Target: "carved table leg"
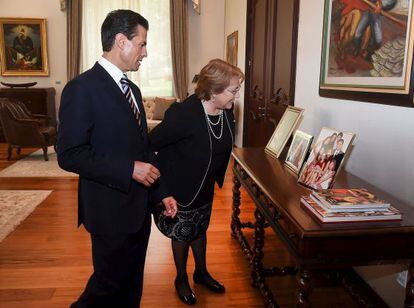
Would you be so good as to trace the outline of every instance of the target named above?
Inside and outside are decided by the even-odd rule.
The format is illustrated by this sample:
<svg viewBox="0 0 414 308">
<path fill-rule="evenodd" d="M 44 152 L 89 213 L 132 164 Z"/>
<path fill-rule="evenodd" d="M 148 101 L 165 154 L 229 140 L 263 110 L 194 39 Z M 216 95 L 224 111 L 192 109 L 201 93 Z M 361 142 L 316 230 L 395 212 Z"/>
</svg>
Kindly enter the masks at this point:
<svg viewBox="0 0 414 308">
<path fill-rule="evenodd" d="M 10 160 L 12 155 L 12 148 L 9 144 L 8 149 L 8 153 L 7 160 Z"/>
<path fill-rule="evenodd" d="M 299 274 L 298 281 L 298 285 L 297 302 L 297 307 L 310 307 L 311 305 L 308 299 L 309 296 L 311 292 L 311 275 L 310 271 L 305 269 L 301 268 Z"/>
<path fill-rule="evenodd" d="M 254 251 L 252 263 L 253 266 L 251 276 L 252 281 L 252 285 L 259 288 L 265 300 L 266 307 L 278 307 L 278 305 L 274 299 L 271 291 L 265 282 L 264 270 L 262 261 L 264 254 L 263 255 L 264 239 L 264 228 L 265 220 L 260 211 L 256 207 L 255 214 L 256 222 L 255 220 L 254 243 Z"/>
<path fill-rule="evenodd" d="M 232 209 L 231 228 L 231 235 L 234 239 L 235 238 L 237 237 L 236 230 L 241 229 L 241 223 L 239 218 L 240 212 L 240 203 L 241 205 L 240 198 L 240 190 L 241 184 L 236 175 L 234 175 L 233 180 L 233 187 L 232 192 L 233 190 L 233 205 Z"/>
<path fill-rule="evenodd" d="M 414 308 L 414 262 L 411 262 L 408 269 L 408 279 L 406 287 L 406 295 L 405 300 L 404 307 L 408 308 Z"/>
</svg>

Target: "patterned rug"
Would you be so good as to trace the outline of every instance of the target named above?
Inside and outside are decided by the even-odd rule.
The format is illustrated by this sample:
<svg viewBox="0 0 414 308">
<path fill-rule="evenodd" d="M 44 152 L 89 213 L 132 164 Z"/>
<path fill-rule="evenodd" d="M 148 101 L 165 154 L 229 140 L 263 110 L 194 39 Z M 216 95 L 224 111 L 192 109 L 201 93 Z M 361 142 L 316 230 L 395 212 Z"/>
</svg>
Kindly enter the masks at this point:
<svg viewBox="0 0 414 308">
<path fill-rule="evenodd" d="M 48 190 L 0 190 L 0 242 L 22 222 L 43 200 L 45 200 L 52 191 Z"/>
<path fill-rule="evenodd" d="M 48 147 L 48 153 L 49 161 L 45 161 L 43 157 L 43 151 L 39 150 L 20 160 L 5 169 L 0 172 L 0 177 L 77 177 L 76 174 L 65 171 L 60 168 L 57 162 L 57 156 L 53 148 L 54 147 Z"/>
</svg>

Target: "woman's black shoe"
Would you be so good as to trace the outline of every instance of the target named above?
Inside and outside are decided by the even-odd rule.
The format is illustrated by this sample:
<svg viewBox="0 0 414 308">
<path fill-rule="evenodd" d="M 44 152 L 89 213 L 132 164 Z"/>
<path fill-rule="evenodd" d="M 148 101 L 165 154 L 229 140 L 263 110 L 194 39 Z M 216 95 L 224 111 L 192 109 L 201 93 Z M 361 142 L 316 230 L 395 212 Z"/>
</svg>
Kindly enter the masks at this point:
<svg viewBox="0 0 414 308">
<path fill-rule="evenodd" d="M 224 293 L 225 291 L 225 287 L 220 283 L 211 277 L 211 275 L 207 273 L 203 275 L 204 274 L 200 274 L 197 270 L 194 273 L 193 278 L 195 283 L 201 284 L 205 286 L 210 290 L 216 293 Z"/>
<path fill-rule="evenodd" d="M 176 279 L 174 283 L 178 296 L 180 299 L 182 301 L 186 304 L 191 305 L 195 305 L 196 303 L 196 297 L 195 295 L 192 291 L 188 284 L 188 281 L 183 281 Z M 190 289 L 190 294 L 184 295 L 182 293 L 182 284 L 187 284 L 189 289 Z"/>
</svg>

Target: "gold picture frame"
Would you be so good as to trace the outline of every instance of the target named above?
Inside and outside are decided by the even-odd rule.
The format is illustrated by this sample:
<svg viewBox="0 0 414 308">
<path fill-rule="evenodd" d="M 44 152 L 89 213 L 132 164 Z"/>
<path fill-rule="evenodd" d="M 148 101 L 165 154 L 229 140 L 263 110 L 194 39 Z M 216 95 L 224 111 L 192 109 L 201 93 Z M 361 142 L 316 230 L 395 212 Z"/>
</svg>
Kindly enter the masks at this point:
<svg viewBox="0 0 414 308">
<path fill-rule="evenodd" d="M 46 19 L 40 18 L 0 18 L 0 68 L 2 76 L 48 76 L 49 74 L 47 51 L 46 26 Z"/>
<path fill-rule="evenodd" d="M 231 64 L 235 66 L 237 66 L 238 46 L 238 31 L 234 31 L 234 32 L 227 36 L 226 53 L 226 61 Z"/>
<path fill-rule="evenodd" d="M 325 0 L 319 88 L 320 96 L 340 99 L 344 99 L 410 107 L 414 107 L 413 102 L 414 89 L 413 85 L 414 63 L 414 0 L 408 0 L 378 1 L 360 0 L 357 5 L 351 1 Z"/>
<path fill-rule="evenodd" d="M 265 151 L 276 158 L 278 158 L 282 152 L 289 138 L 298 125 L 302 115 L 304 111 L 304 109 L 292 106 L 288 106 L 283 115 L 270 139 L 268 143 L 265 148 Z"/>
</svg>

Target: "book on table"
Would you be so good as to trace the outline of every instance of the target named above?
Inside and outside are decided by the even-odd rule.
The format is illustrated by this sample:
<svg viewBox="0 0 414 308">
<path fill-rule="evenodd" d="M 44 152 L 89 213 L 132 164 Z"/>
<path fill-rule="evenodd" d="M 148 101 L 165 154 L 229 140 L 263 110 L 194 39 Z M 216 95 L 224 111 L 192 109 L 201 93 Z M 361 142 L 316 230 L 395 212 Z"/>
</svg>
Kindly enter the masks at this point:
<svg viewBox="0 0 414 308">
<path fill-rule="evenodd" d="M 386 210 L 390 207 L 390 203 L 380 199 L 366 189 L 363 188 L 353 189 L 329 189 L 317 191 L 312 191 L 311 195 L 310 195 L 313 200 L 330 212 L 341 211 L 352 211 L 381 210 Z"/>
<path fill-rule="evenodd" d="M 307 196 L 303 196 L 301 199 L 301 205 L 306 208 L 309 212 L 321 222 L 325 223 L 334 222 L 351 222 L 374 221 L 383 221 L 402 220 L 402 213 L 390 205 L 387 209 L 375 210 L 369 209 L 369 210 L 353 212 L 348 211 L 336 212 L 330 212 L 316 202 L 311 197 Z"/>
</svg>

